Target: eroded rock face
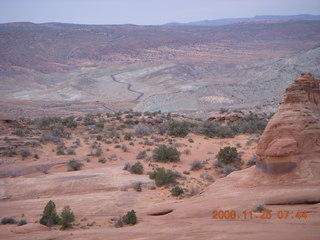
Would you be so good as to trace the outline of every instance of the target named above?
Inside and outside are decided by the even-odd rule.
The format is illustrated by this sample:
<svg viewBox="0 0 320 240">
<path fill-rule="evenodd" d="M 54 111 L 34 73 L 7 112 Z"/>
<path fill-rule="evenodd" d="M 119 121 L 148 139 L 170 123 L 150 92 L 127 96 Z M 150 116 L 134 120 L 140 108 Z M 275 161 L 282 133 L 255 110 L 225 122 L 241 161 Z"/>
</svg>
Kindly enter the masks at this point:
<svg viewBox="0 0 320 240">
<path fill-rule="evenodd" d="M 295 171 L 304 172 L 301 174 L 312 174 L 320 170 L 314 171 L 312 163 L 319 163 L 315 165 L 319 168 L 320 158 L 320 80 L 314 78 L 312 74 L 308 73 L 303 73 L 287 88 L 281 104 L 277 112 L 270 121 L 265 130 L 261 138 L 257 148 L 257 155 L 259 159 L 256 166 L 266 173 L 276 174 L 289 173 Z"/>
</svg>

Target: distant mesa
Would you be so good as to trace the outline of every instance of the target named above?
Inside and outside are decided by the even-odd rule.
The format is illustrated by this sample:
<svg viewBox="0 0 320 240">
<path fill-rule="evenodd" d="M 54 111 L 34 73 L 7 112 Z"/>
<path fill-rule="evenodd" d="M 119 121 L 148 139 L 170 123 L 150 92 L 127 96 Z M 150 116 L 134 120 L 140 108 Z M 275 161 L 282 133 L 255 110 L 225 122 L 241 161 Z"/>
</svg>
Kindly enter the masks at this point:
<svg viewBox="0 0 320 240">
<path fill-rule="evenodd" d="M 257 162 L 257 168 L 261 169 L 264 173 L 273 174 L 295 173 L 300 178 L 310 177 L 320 179 L 320 80 L 314 78 L 311 73 L 302 73 L 286 90 L 281 104 L 277 112 L 270 121 L 263 134 L 257 147 L 257 155 L 259 159 Z"/>
</svg>

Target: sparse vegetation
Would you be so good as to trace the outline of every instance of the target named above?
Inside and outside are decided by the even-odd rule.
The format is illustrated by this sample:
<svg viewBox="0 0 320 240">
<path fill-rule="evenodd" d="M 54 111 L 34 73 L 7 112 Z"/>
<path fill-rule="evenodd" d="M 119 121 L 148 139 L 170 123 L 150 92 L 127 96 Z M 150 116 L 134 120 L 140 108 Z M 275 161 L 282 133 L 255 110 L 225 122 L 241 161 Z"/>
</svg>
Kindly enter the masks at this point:
<svg viewBox="0 0 320 240">
<path fill-rule="evenodd" d="M 68 171 L 74 171 L 81 170 L 81 169 L 84 165 L 84 164 L 77 160 L 73 159 L 69 161 L 68 164 Z"/>
<path fill-rule="evenodd" d="M 173 120 L 171 120 L 168 125 L 168 131 L 169 135 L 177 137 L 186 137 L 190 131 L 189 126 L 190 125 L 186 122 L 182 122 Z"/>
<path fill-rule="evenodd" d="M 140 182 L 136 183 L 135 183 L 133 187 L 135 191 L 140 192 L 142 191 L 142 183 Z"/>
<path fill-rule="evenodd" d="M 170 191 L 173 197 L 174 196 L 179 196 L 184 193 L 184 191 L 181 187 L 177 186 L 175 186 L 175 187 L 170 190 Z"/>
<path fill-rule="evenodd" d="M 191 165 L 190 170 L 195 171 L 195 170 L 199 170 L 203 168 L 203 166 L 202 162 L 198 161 L 194 161 Z"/>
<path fill-rule="evenodd" d="M 106 163 L 106 159 L 105 158 L 101 158 L 97 161 L 100 163 L 104 163 L 102 164 Z"/>
<path fill-rule="evenodd" d="M 27 158 L 27 157 L 31 156 L 31 154 L 29 150 L 27 149 L 22 149 L 20 152 L 20 153 L 23 158 Z"/>
<path fill-rule="evenodd" d="M 137 155 L 136 159 L 145 159 L 147 156 L 146 151 L 139 151 L 138 155 Z"/>
<path fill-rule="evenodd" d="M 157 162 L 176 162 L 180 161 L 180 153 L 176 148 L 172 147 L 168 147 L 164 145 L 161 145 L 161 146 L 153 150 L 153 159 Z"/>
<path fill-rule="evenodd" d="M 134 126 L 134 134 L 139 137 L 147 136 L 151 134 L 151 130 L 147 125 L 139 123 L 138 125 Z"/>
<path fill-rule="evenodd" d="M 165 185 L 167 185 L 175 182 L 176 180 L 176 175 L 171 170 L 167 170 L 163 168 L 159 168 L 154 171 L 150 173 L 149 174 L 150 179 L 155 179 L 155 182 L 158 187 Z"/>
</svg>

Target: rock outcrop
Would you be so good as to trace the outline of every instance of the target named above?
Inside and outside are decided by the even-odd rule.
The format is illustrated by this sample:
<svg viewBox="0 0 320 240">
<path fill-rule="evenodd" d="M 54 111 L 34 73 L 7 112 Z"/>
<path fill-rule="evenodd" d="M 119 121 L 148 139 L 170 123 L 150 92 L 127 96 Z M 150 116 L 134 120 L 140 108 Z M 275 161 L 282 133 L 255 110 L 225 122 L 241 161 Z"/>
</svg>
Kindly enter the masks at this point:
<svg viewBox="0 0 320 240">
<path fill-rule="evenodd" d="M 315 178 L 320 179 L 320 80 L 314 78 L 312 74 L 308 73 L 303 73 L 287 88 L 280 106 L 277 112 L 270 121 L 263 134 L 257 147 L 257 155 L 259 159 L 257 162 L 257 168 L 261 169 L 264 173 L 273 174 L 293 173 L 300 178 Z"/>
</svg>

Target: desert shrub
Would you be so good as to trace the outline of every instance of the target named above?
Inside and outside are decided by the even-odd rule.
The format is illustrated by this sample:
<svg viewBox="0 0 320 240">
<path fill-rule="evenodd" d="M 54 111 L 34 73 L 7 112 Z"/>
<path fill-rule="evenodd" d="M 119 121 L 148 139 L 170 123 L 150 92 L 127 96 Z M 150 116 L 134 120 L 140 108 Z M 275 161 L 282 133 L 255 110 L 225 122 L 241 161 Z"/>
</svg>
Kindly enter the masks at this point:
<svg viewBox="0 0 320 240">
<path fill-rule="evenodd" d="M 237 149 L 233 147 L 228 146 L 226 147 L 225 147 L 219 151 L 216 157 L 217 157 L 218 161 L 219 161 L 225 164 L 229 164 L 234 162 L 238 157 Z"/>
<path fill-rule="evenodd" d="M 146 151 L 139 151 L 139 153 L 137 155 L 136 159 L 145 159 L 147 156 Z"/>
<path fill-rule="evenodd" d="M 225 165 L 227 166 L 224 166 L 223 172 L 224 176 L 226 176 L 230 174 L 232 172 L 236 170 L 238 170 L 233 166 L 229 165 Z"/>
<path fill-rule="evenodd" d="M 53 136 L 58 137 L 67 138 L 71 135 L 70 134 L 64 131 L 64 126 L 60 124 L 56 124 L 50 127 L 51 133 Z"/>
<path fill-rule="evenodd" d="M 68 171 L 74 171 L 81 170 L 81 169 L 84 165 L 84 164 L 77 160 L 73 159 L 69 161 L 68 164 Z"/>
<path fill-rule="evenodd" d="M 96 123 L 95 126 L 96 129 L 101 130 L 104 128 L 104 123 L 100 122 L 98 123 Z"/>
<path fill-rule="evenodd" d="M 150 180 L 151 179 L 155 179 L 155 182 L 158 187 L 165 185 L 167 185 L 175 182 L 176 180 L 176 175 L 171 170 L 167 170 L 163 168 L 158 168 L 153 172 L 149 173 Z"/>
<path fill-rule="evenodd" d="M 20 226 L 28 224 L 27 223 L 27 221 L 23 219 L 19 221 L 18 221 L 17 225 Z"/>
<path fill-rule="evenodd" d="M 106 163 L 106 159 L 105 158 L 101 158 L 97 161 L 100 163 L 104 163 L 102 164 Z"/>
<path fill-rule="evenodd" d="M 129 170 L 131 172 L 129 173 L 136 174 L 143 174 L 144 167 L 143 166 L 140 162 L 136 162 L 135 164 L 131 166 Z"/>
<path fill-rule="evenodd" d="M 128 211 L 126 215 L 123 216 L 123 222 L 125 222 L 127 224 L 135 225 L 137 223 L 137 219 L 136 214 L 134 210 L 130 210 L 132 211 Z"/>
<path fill-rule="evenodd" d="M 102 141 L 103 137 L 101 135 L 97 135 L 96 137 L 97 141 Z"/>
<path fill-rule="evenodd" d="M 219 112 L 220 112 L 220 114 L 226 113 L 230 111 L 229 110 L 224 108 L 221 108 Z"/>
<path fill-rule="evenodd" d="M 214 181 L 213 176 L 206 172 L 202 173 L 201 172 L 200 177 L 203 179 L 209 181 L 213 181 L 213 179 Z"/>
<path fill-rule="evenodd" d="M 188 149 L 185 149 L 183 153 L 187 155 L 190 155 L 191 153 L 192 152 Z"/>
<path fill-rule="evenodd" d="M 161 146 L 153 150 L 153 159 L 158 162 L 176 162 L 180 161 L 180 153 L 176 148 L 172 147 L 168 147 L 164 145 L 161 145 Z"/>
<path fill-rule="evenodd" d="M 151 130 L 147 125 L 139 123 L 138 125 L 134 126 L 134 134 L 139 137 L 147 136 L 151 134 Z"/>
<path fill-rule="evenodd" d="M 62 125 L 68 128 L 76 128 L 77 126 L 77 122 L 75 121 L 75 117 L 71 116 L 69 117 L 65 117 L 67 118 L 62 119 Z"/>
<path fill-rule="evenodd" d="M 69 148 L 67 150 L 67 155 L 75 155 L 76 154 L 74 150 L 75 149 Z"/>
<path fill-rule="evenodd" d="M 165 123 L 162 123 L 158 125 L 157 126 L 157 132 L 161 135 L 162 135 L 166 134 L 169 128 L 169 126 L 168 122 L 163 122 Z"/>
<path fill-rule="evenodd" d="M 74 220 L 75 222 L 75 216 L 73 212 L 72 212 L 70 207 L 69 206 L 65 206 L 62 211 L 61 214 L 60 220 L 60 224 L 62 225 L 61 229 L 66 229 L 71 228 L 72 225 L 71 224 Z"/>
<path fill-rule="evenodd" d="M 169 135 L 177 137 L 186 137 L 190 131 L 189 126 L 187 122 L 183 122 L 172 120 L 171 120 L 168 125 L 168 131 Z"/>
<path fill-rule="evenodd" d="M 136 183 L 135 183 L 133 187 L 135 191 L 140 192 L 142 191 L 142 183 L 140 182 Z"/>
<path fill-rule="evenodd" d="M 256 165 L 257 158 L 258 157 L 254 156 L 247 162 L 247 166 L 251 166 Z"/>
<path fill-rule="evenodd" d="M 25 136 L 31 133 L 29 132 L 31 131 L 24 129 L 17 129 L 12 133 L 14 134 L 21 137 Z"/>
<path fill-rule="evenodd" d="M 215 137 L 224 138 L 230 138 L 234 137 L 236 133 L 235 133 L 233 129 L 228 126 L 223 126 L 218 123 L 214 122 L 207 121 L 202 123 L 195 129 L 196 133 L 201 134 L 202 134 L 211 138 Z"/>
<path fill-rule="evenodd" d="M 62 119 L 59 117 L 42 117 L 44 118 L 39 118 L 34 120 L 33 123 L 37 125 L 39 127 L 37 128 L 44 129 L 49 129 L 51 125 L 58 124 L 56 123 L 61 123 Z"/>
<path fill-rule="evenodd" d="M 177 186 L 175 186 L 175 187 L 170 190 L 170 191 L 173 197 L 174 196 L 178 196 L 184 193 L 184 191 L 181 187 Z"/>
<path fill-rule="evenodd" d="M 123 152 L 129 152 L 129 148 L 125 145 L 122 145 L 121 148 Z"/>
<path fill-rule="evenodd" d="M 263 205 L 258 205 L 254 210 L 253 208 L 253 212 L 258 212 L 267 211 L 268 209 Z"/>
<path fill-rule="evenodd" d="M 22 149 L 20 152 L 20 153 L 23 158 L 27 158 L 27 157 L 31 156 L 31 154 L 29 150 L 27 149 Z"/>
<path fill-rule="evenodd" d="M 103 152 L 101 148 L 99 148 L 95 149 L 95 151 L 91 154 L 96 157 L 100 157 L 101 156 Z"/>
<path fill-rule="evenodd" d="M 53 136 L 49 135 L 42 135 L 40 141 L 41 143 L 52 142 L 56 144 L 58 144 L 62 143 L 61 139 L 58 137 Z"/>
<path fill-rule="evenodd" d="M 194 140 L 191 138 L 188 139 L 188 140 L 190 143 L 194 143 Z"/>
<path fill-rule="evenodd" d="M 124 139 L 127 140 L 132 140 L 132 138 L 133 134 L 128 132 L 126 134 L 125 132 Z"/>
<path fill-rule="evenodd" d="M 125 170 L 129 171 L 131 168 L 131 164 L 130 163 L 126 163 L 124 167 L 123 166 L 123 170 Z"/>
<path fill-rule="evenodd" d="M 229 124 L 232 129 L 238 134 L 262 134 L 268 122 L 266 119 L 262 119 L 257 116 L 257 115 L 250 112 L 250 114 L 243 118 L 233 123 Z"/>
<path fill-rule="evenodd" d="M 61 144 L 57 146 L 56 149 L 56 154 L 59 155 L 65 155 L 64 148 L 65 150 L 65 146 L 62 144 Z"/>
<path fill-rule="evenodd" d="M 198 161 L 194 161 L 191 165 L 190 170 L 195 171 L 195 170 L 199 170 L 203 168 L 203 166 L 202 162 Z"/>
<path fill-rule="evenodd" d="M 51 199 L 46 205 L 44 209 L 43 214 L 40 220 L 40 223 L 49 227 L 53 226 L 54 225 L 59 223 L 60 219 L 56 212 L 56 206 L 55 204 Z"/>
<path fill-rule="evenodd" d="M 87 114 L 84 118 L 84 124 L 85 126 L 94 125 L 96 124 L 96 120 L 95 122 L 94 117 L 92 114 Z"/>
<path fill-rule="evenodd" d="M 4 217 L 3 219 L 2 217 L 1 224 L 16 224 L 17 222 L 14 218 L 10 217 Z"/>
</svg>

